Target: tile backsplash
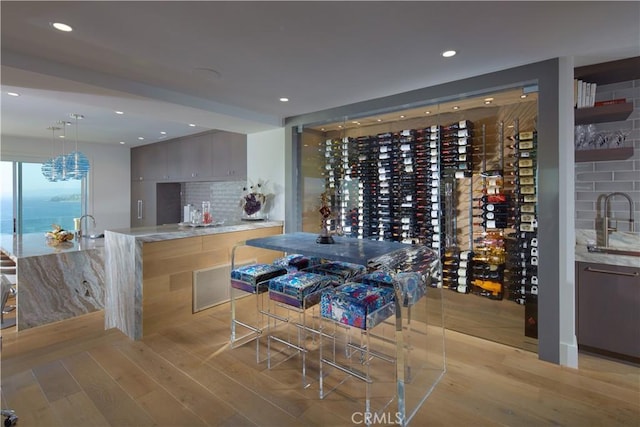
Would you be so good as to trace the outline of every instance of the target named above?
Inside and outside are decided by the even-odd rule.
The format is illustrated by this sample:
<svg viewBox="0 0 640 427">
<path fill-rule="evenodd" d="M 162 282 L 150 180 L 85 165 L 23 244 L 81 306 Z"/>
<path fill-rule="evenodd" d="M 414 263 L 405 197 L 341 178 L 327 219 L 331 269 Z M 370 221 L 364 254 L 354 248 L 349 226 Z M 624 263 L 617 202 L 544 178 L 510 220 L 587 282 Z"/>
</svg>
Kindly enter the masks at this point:
<svg viewBox="0 0 640 427">
<path fill-rule="evenodd" d="M 623 146 L 628 147 L 634 147 L 634 153 L 631 158 L 624 160 L 575 163 L 575 225 L 576 229 L 594 230 L 599 207 L 602 216 L 602 203 L 598 204 L 598 196 L 615 192 L 623 192 L 629 195 L 635 204 L 633 212 L 636 225 L 640 223 L 640 79 L 607 85 L 597 86 L 596 101 L 602 101 L 623 98 L 634 104 L 634 109 L 627 121 L 593 124 L 596 132 L 609 132 L 622 131 L 626 136 Z M 623 197 L 617 196 L 612 198 L 610 204 L 613 218 L 619 219 L 618 231 L 628 231 L 628 225 L 625 221 L 629 218 L 629 204 Z"/>
<path fill-rule="evenodd" d="M 240 220 L 242 213 L 240 203 L 246 181 L 207 182 L 194 182 L 182 183 L 181 196 L 181 202 L 183 206 L 190 203 L 200 210 L 203 201 L 210 201 L 214 221 L 226 220 L 227 221 L 235 221 Z"/>
</svg>

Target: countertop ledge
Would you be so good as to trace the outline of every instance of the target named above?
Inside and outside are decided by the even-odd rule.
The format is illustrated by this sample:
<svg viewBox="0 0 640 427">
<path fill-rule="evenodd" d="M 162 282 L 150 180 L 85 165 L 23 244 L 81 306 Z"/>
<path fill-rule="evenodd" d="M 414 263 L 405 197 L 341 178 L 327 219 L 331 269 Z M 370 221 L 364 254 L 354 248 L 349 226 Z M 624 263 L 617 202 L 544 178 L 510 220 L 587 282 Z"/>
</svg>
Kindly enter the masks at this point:
<svg viewBox="0 0 640 427">
<path fill-rule="evenodd" d="M 224 224 L 219 226 L 201 227 L 193 227 L 176 224 L 171 224 L 159 226 L 108 230 L 105 231 L 105 236 L 108 240 L 110 234 L 120 234 L 135 237 L 137 241 L 148 242 L 152 242 L 199 236 L 218 234 L 258 229 L 263 228 L 283 226 L 284 221 L 241 221 Z"/>
<path fill-rule="evenodd" d="M 575 250 L 575 261 L 605 264 L 619 266 L 640 267 L 640 257 L 620 255 L 616 254 L 596 253 L 588 252 L 586 245 L 576 245 Z"/>
</svg>

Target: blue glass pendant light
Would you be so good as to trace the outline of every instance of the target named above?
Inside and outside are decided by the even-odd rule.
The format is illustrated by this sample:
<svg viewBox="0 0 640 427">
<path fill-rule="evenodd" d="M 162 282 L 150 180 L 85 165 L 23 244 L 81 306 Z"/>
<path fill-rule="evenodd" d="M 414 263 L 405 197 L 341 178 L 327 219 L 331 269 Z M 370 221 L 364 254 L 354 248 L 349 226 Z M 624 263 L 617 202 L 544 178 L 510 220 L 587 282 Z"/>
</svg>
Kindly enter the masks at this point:
<svg viewBox="0 0 640 427">
<path fill-rule="evenodd" d="M 78 151 L 78 120 L 83 119 L 84 115 L 73 113 L 70 116 L 75 119 L 75 150 L 67 155 L 65 161 L 65 172 L 69 177 L 71 179 L 81 179 L 87 176 L 90 166 L 88 159 L 82 152 Z"/>
</svg>

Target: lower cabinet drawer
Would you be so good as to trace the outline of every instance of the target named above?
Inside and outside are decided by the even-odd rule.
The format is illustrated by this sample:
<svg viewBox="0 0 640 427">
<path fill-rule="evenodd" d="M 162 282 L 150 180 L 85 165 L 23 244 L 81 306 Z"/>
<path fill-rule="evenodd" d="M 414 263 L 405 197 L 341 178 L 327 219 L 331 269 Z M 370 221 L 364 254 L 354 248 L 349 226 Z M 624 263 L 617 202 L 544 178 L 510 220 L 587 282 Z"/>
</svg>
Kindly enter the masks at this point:
<svg viewBox="0 0 640 427">
<path fill-rule="evenodd" d="M 577 339 L 580 346 L 612 353 L 633 358 L 640 358 L 640 268 L 626 267 L 592 263 L 576 262 L 576 297 Z"/>
</svg>

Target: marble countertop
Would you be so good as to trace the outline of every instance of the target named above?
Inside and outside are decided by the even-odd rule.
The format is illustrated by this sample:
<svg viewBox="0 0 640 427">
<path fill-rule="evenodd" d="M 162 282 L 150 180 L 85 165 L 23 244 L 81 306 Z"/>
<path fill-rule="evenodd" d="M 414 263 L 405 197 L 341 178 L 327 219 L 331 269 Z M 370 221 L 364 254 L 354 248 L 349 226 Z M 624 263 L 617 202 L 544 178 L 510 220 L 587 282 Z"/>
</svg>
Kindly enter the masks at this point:
<svg viewBox="0 0 640 427">
<path fill-rule="evenodd" d="M 47 240 L 43 231 L 38 233 L 29 233 L 21 235 L 5 234 L 0 234 L 0 248 L 6 253 L 15 261 L 19 258 L 56 254 L 89 250 L 99 249 L 104 247 L 104 239 L 95 239 L 83 238 L 78 242 L 74 237 L 73 241 L 54 244 Z"/>
<path fill-rule="evenodd" d="M 587 248 L 587 244 L 594 244 L 596 241 L 596 232 L 593 230 L 576 230 L 575 260 L 578 261 L 604 264 L 621 266 L 640 267 L 640 257 L 615 254 L 610 254 L 595 252 L 589 252 Z M 637 251 L 640 250 L 640 233 L 634 232 L 612 232 L 609 238 L 609 247 L 619 249 L 628 249 Z"/>
<path fill-rule="evenodd" d="M 150 242 L 168 240 L 198 236 L 217 234 L 258 229 L 272 227 L 283 226 L 283 221 L 236 221 L 214 226 L 202 227 L 194 227 L 186 225 L 172 224 L 157 226 L 133 228 L 108 230 L 104 231 L 107 236 L 111 233 L 122 234 L 135 237 L 139 240 L 145 242 Z"/>
</svg>

